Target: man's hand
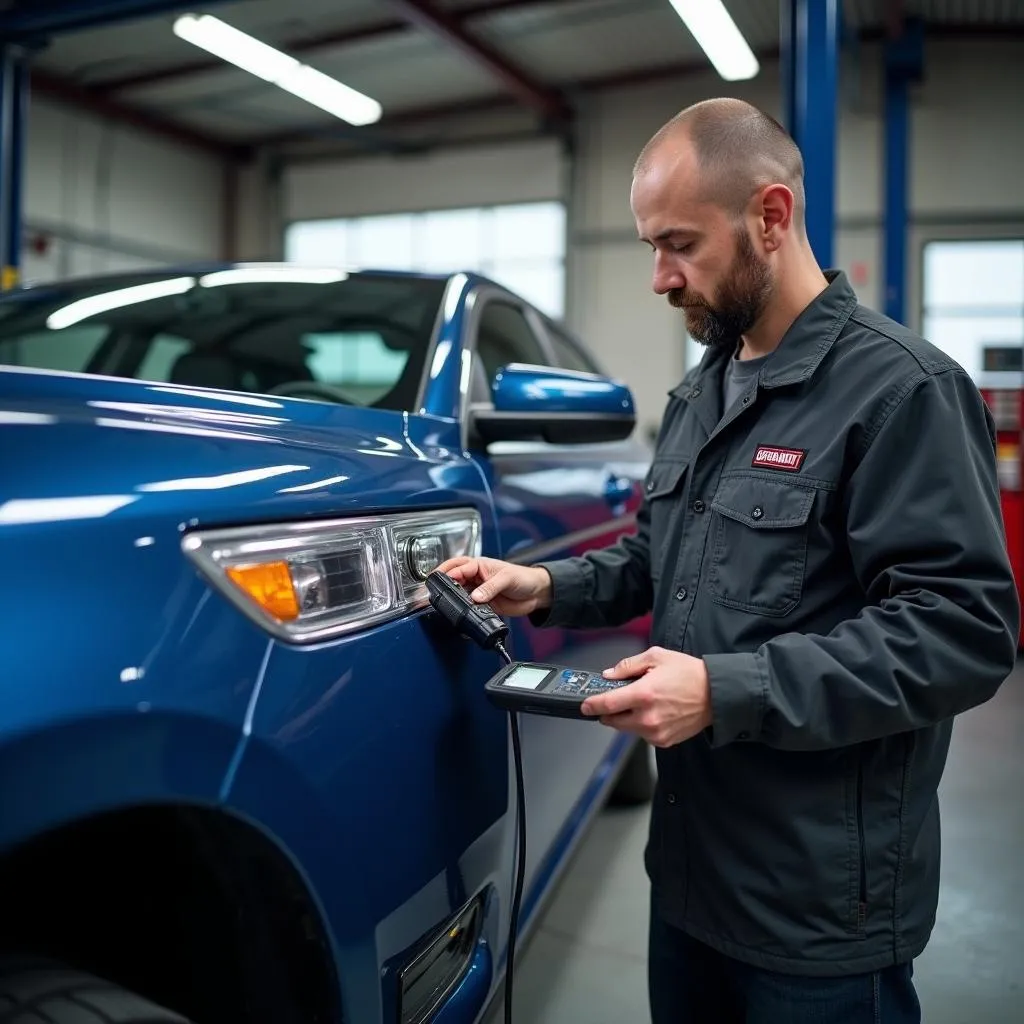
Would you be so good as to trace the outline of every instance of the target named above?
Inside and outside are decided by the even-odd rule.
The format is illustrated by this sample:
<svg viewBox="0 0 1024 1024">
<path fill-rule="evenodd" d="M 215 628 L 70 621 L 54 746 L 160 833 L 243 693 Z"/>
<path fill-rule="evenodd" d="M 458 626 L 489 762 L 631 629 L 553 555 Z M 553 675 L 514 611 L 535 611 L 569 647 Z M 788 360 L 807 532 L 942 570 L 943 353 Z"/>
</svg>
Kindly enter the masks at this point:
<svg viewBox="0 0 1024 1024">
<path fill-rule="evenodd" d="M 550 576 L 544 568 L 522 566 L 492 558 L 475 558 L 460 556 L 443 562 L 437 569 L 472 592 L 470 596 L 475 603 L 489 603 L 499 615 L 525 616 L 540 608 L 550 607 L 552 588 Z"/>
<path fill-rule="evenodd" d="M 603 724 L 638 735 L 656 747 L 669 747 L 687 740 L 712 724 L 710 689 L 706 667 L 702 660 L 685 654 L 653 647 L 638 655 L 625 659 L 603 673 L 606 678 L 637 680 L 618 689 L 588 698 L 581 704 L 584 715 L 599 716 Z"/>
</svg>

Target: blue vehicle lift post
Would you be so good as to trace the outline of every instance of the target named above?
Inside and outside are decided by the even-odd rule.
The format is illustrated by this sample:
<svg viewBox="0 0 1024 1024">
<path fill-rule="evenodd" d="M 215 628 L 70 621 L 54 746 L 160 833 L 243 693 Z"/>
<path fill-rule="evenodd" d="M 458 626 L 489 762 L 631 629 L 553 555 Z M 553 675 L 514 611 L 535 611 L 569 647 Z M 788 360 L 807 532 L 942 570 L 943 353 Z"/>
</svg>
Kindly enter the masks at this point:
<svg viewBox="0 0 1024 1024">
<path fill-rule="evenodd" d="M 921 79 L 924 62 L 924 33 L 922 21 L 908 18 L 886 40 L 884 54 L 884 148 L 885 172 L 884 176 L 885 208 L 883 232 L 884 313 L 898 322 L 906 323 L 906 252 L 907 246 L 910 136 L 909 83 Z"/>
<path fill-rule="evenodd" d="M 822 268 L 834 267 L 835 188 L 840 22 L 839 0 L 780 0 L 780 48 L 785 126 L 801 149 L 805 163 L 806 221 L 810 245 Z"/>
<path fill-rule="evenodd" d="M 0 53 L 0 248 L 0 289 L 7 290 L 16 286 L 20 277 L 24 155 L 27 122 L 28 84 L 27 54 L 23 49 L 13 44 L 4 44 Z"/>
</svg>

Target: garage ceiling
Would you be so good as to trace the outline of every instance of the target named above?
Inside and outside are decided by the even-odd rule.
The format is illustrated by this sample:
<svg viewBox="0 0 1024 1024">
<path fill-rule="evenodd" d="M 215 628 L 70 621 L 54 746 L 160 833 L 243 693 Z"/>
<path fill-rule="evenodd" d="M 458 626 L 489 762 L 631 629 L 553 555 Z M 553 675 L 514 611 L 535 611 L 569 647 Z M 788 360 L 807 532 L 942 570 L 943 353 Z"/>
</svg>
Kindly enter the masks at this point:
<svg viewBox="0 0 1024 1024">
<path fill-rule="evenodd" d="M 462 109 L 490 110 L 518 104 L 542 129 L 557 126 L 581 91 L 674 76 L 707 67 L 707 60 L 667 0 L 344 0 L 218 0 L 209 12 L 380 101 L 385 115 L 378 124 L 356 130 L 257 78 L 207 56 L 172 33 L 173 14 L 57 35 L 33 59 L 35 91 L 137 123 L 218 152 L 248 152 L 267 145 L 296 151 L 327 145 L 387 146 L 388 129 L 426 122 Z M 952 37 L 988 33 L 1024 36 L 1024 1 L 1006 0 L 844 0 L 844 30 L 853 37 L 882 38 L 894 8 L 921 19 L 930 35 Z M 725 0 L 748 43 L 762 59 L 774 58 L 780 45 L 778 0 Z"/>
</svg>

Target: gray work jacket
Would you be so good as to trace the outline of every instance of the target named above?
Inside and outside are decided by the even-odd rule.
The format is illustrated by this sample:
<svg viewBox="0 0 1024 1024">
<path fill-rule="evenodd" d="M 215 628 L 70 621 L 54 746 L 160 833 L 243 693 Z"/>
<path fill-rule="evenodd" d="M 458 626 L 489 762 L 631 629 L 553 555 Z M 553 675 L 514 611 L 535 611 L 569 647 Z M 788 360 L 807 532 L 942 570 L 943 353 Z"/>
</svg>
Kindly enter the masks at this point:
<svg viewBox="0 0 1024 1024">
<path fill-rule="evenodd" d="M 622 624 L 653 609 L 653 644 L 704 658 L 710 681 L 713 727 L 685 743 L 657 752 L 659 779 L 645 859 L 658 907 L 666 919 L 729 956 L 775 971 L 822 976 L 869 971 L 914 958 L 927 943 L 937 906 L 940 848 L 937 788 L 946 760 L 953 716 L 990 698 L 1015 665 L 1020 605 L 1005 547 L 996 471 L 993 422 L 977 388 L 957 363 L 902 326 L 859 305 L 843 273 L 828 272 L 829 286 L 797 319 L 754 382 L 722 418 L 723 355 L 711 351 L 670 395 L 634 534 L 610 548 L 550 564 L 554 605 L 533 622 L 579 628 Z"/>
</svg>

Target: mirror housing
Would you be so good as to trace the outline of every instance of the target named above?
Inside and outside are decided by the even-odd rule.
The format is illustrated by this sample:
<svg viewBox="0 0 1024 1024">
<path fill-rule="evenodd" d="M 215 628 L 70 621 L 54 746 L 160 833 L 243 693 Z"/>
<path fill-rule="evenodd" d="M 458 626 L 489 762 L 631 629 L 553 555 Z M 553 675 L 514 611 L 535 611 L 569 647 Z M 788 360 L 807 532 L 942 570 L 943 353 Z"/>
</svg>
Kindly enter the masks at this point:
<svg viewBox="0 0 1024 1024">
<path fill-rule="evenodd" d="M 492 404 L 472 406 L 470 410 L 470 433 L 485 443 L 513 440 L 537 440 L 558 444 L 607 443 L 627 439 L 636 425 L 635 405 L 631 391 L 625 384 L 602 375 L 536 365 L 515 363 L 504 367 L 496 374 L 492 384 Z"/>
</svg>

